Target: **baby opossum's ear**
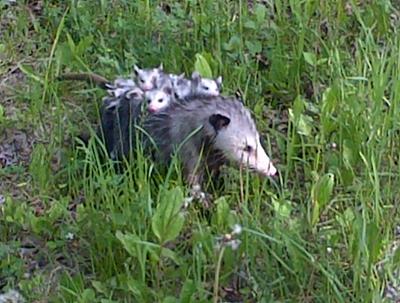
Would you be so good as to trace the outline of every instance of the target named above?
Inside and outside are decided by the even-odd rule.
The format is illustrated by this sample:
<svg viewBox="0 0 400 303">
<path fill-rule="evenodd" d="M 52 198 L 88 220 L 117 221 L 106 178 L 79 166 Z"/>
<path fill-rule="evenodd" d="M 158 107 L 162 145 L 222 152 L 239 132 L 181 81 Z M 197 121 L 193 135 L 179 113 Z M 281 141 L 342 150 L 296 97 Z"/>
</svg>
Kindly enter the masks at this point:
<svg viewBox="0 0 400 303">
<path fill-rule="evenodd" d="M 171 87 L 169 86 L 165 86 L 163 89 L 164 93 L 169 94 L 167 95 L 172 95 L 173 92 Z"/>
<path fill-rule="evenodd" d="M 218 131 L 227 126 L 230 122 L 230 118 L 226 116 L 219 114 L 214 114 L 209 117 L 209 121 L 216 131 Z"/>
<path fill-rule="evenodd" d="M 141 72 L 141 69 L 136 65 L 134 65 L 134 72 L 136 76 Z"/>
<path fill-rule="evenodd" d="M 158 70 L 163 71 L 163 63 L 159 63 L 161 64 L 159 65 Z"/>
<path fill-rule="evenodd" d="M 200 83 L 201 79 L 201 78 L 200 74 L 196 71 L 195 70 L 192 74 L 192 82 L 196 85 L 198 85 Z"/>
<path fill-rule="evenodd" d="M 195 70 L 192 74 L 192 78 L 193 80 L 200 79 L 201 78 L 200 74 L 196 71 Z"/>
<path fill-rule="evenodd" d="M 216 82 L 218 86 L 221 86 L 222 84 L 222 76 L 218 76 L 220 77 L 216 78 Z"/>
<path fill-rule="evenodd" d="M 129 90 L 126 94 L 126 97 L 130 99 L 131 98 L 137 99 L 138 98 L 143 98 L 143 92 L 139 89 L 134 89 L 130 91 Z"/>
<path fill-rule="evenodd" d="M 181 73 L 183 74 L 178 75 L 178 79 L 184 79 L 185 75 L 185 73 Z"/>
</svg>

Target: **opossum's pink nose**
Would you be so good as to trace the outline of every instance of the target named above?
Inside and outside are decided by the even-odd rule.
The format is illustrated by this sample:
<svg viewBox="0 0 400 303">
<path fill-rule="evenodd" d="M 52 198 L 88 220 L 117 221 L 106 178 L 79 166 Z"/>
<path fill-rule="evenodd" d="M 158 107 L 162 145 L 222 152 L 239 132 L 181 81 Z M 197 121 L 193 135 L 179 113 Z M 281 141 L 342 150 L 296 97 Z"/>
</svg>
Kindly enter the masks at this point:
<svg viewBox="0 0 400 303">
<path fill-rule="evenodd" d="M 267 169 L 260 172 L 262 175 L 267 176 L 274 176 L 277 172 L 277 170 L 271 162 L 269 162 Z"/>
<path fill-rule="evenodd" d="M 152 113 L 155 113 L 156 112 L 156 108 L 150 107 L 148 107 L 148 111 Z"/>
<path fill-rule="evenodd" d="M 148 91 L 152 89 L 153 88 L 151 84 L 144 84 L 142 87 L 142 88 L 144 91 Z"/>
</svg>

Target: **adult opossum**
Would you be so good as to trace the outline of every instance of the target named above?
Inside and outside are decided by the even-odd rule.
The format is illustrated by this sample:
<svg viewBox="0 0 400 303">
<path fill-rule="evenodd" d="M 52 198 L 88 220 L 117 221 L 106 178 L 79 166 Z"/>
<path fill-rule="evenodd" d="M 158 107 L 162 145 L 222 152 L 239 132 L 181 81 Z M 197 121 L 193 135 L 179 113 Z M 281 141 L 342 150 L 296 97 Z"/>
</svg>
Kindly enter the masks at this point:
<svg viewBox="0 0 400 303">
<path fill-rule="evenodd" d="M 193 187 L 200 187 L 206 167 L 211 171 L 217 171 L 221 165 L 230 160 L 241 166 L 248 168 L 265 176 L 274 176 L 277 171 L 260 143 L 260 137 L 250 113 L 242 103 L 233 98 L 219 96 L 215 97 L 202 97 L 192 98 L 190 102 L 174 103 L 163 110 L 148 116 L 144 123 L 144 128 L 155 143 L 157 148 L 156 155 L 157 160 L 168 163 L 176 151 L 183 164 L 183 171 L 186 181 Z M 151 144 L 148 138 L 146 145 Z"/>
<path fill-rule="evenodd" d="M 99 132 L 104 141 L 107 152 L 111 159 L 117 160 L 121 160 L 124 156 L 128 156 L 130 151 L 135 147 L 135 126 L 138 120 L 141 116 L 142 110 L 143 92 L 137 87 L 117 96 L 108 96 L 103 99 L 103 103 L 100 110 L 101 118 L 101 126 Z"/>
</svg>

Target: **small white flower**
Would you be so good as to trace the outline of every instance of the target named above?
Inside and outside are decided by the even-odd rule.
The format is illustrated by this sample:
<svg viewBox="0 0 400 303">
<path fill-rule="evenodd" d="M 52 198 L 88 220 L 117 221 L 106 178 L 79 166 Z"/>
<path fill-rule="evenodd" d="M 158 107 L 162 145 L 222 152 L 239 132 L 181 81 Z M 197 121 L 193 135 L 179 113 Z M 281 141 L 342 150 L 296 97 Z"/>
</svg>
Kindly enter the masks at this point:
<svg viewBox="0 0 400 303">
<path fill-rule="evenodd" d="M 333 250 L 331 247 L 327 247 L 327 253 L 330 254 L 334 251 Z"/>
<path fill-rule="evenodd" d="M 74 234 L 70 232 L 68 232 L 65 237 L 67 240 L 73 240 L 74 238 Z"/>
<path fill-rule="evenodd" d="M 242 242 L 238 239 L 234 239 L 236 240 L 229 241 L 227 244 L 230 246 L 231 246 L 232 250 L 237 250 L 239 247 L 241 243 Z"/>
<path fill-rule="evenodd" d="M 337 145 L 334 141 L 333 143 L 332 141 L 331 146 L 332 149 L 336 149 L 337 147 Z"/>
<path fill-rule="evenodd" d="M 241 225 L 237 224 L 235 224 L 232 229 L 232 234 L 236 234 L 238 235 L 242 232 L 242 228 Z"/>
</svg>

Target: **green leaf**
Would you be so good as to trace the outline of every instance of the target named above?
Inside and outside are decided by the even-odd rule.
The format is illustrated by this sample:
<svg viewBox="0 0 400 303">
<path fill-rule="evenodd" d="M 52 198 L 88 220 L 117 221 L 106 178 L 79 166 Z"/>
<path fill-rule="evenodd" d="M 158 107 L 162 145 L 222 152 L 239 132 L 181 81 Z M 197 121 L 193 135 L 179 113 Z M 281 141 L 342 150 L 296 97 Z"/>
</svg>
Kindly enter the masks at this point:
<svg viewBox="0 0 400 303">
<path fill-rule="evenodd" d="M 381 249 L 382 239 L 379 228 L 375 223 L 372 222 L 367 225 L 366 234 L 368 238 L 367 242 L 369 254 L 369 263 L 373 264 L 374 263 L 379 260 L 378 259 L 379 253 Z"/>
<path fill-rule="evenodd" d="M 176 303 L 180 301 L 176 298 L 171 296 L 167 296 L 167 298 L 166 296 L 162 302 L 165 303 Z"/>
<path fill-rule="evenodd" d="M 137 241 L 140 240 L 137 236 L 132 234 L 126 235 L 122 234 L 122 232 L 121 231 L 117 231 L 116 234 L 117 239 L 120 240 L 125 249 L 131 256 L 135 256 L 137 255 L 136 250 Z"/>
<path fill-rule="evenodd" d="M 239 36 L 235 35 L 230 38 L 229 42 L 224 44 L 224 48 L 228 51 L 238 51 L 240 49 L 241 45 L 241 40 Z"/>
<path fill-rule="evenodd" d="M 317 64 L 317 60 L 315 54 L 308 52 L 303 52 L 303 56 L 306 62 L 311 65 L 314 66 L 318 65 Z"/>
<path fill-rule="evenodd" d="M 262 23 L 265 19 L 266 15 L 266 11 L 267 11 L 265 6 L 260 4 L 257 4 L 255 7 L 255 12 L 257 23 Z"/>
<path fill-rule="evenodd" d="M 156 210 L 153 216 L 152 221 L 152 228 L 153 232 L 158 239 L 160 243 L 164 243 L 171 240 L 175 239 L 179 234 L 183 227 L 184 223 L 184 218 L 183 214 L 181 210 L 183 203 L 183 195 L 182 190 L 178 187 L 173 188 L 175 189 L 168 190 L 161 194 L 161 198 Z"/>
<path fill-rule="evenodd" d="M 334 183 L 334 174 L 328 173 L 318 179 L 312 187 L 311 192 L 312 203 L 313 207 L 312 212 L 311 225 L 314 226 L 318 222 L 320 215 L 324 208 L 330 200 L 333 191 Z"/>
<path fill-rule="evenodd" d="M 193 280 L 189 280 L 191 279 L 185 281 L 180 294 L 180 298 L 179 302 L 182 303 L 188 303 L 192 302 L 192 298 L 197 291 L 198 291 L 196 285 Z"/>
<path fill-rule="evenodd" d="M 255 21 L 249 20 L 247 21 L 242 25 L 246 28 L 251 29 L 256 29 L 256 23 L 254 22 Z"/>
<path fill-rule="evenodd" d="M 5 112 L 4 108 L 0 103 L 0 125 L 3 121 L 4 123 L 5 117 Z"/>
<path fill-rule="evenodd" d="M 297 126 L 297 133 L 301 135 L 308 136 L 312 135 L 311 134 L 312 126 L 311 126 L 313 122 L 312 118 L 310 116 L 306 116 L 302 114 L 301 113 Z"/>
<path fill-rule="evenodd" d="M 261 42 L 256 40 L 257 41 L 250 41 L 246 40 L 245 43 L 246 46 L 250 53 L 253 55 L 262 51 L 262 47 Z"/>
<path fill-rule="evenodd" d="M 196 59 L 194 67 L 195 71 L 199 72 L 200 75 L 207 78 L 212 78 L 212 72 L 210 67 L 206 59 L 201 54 L 197 53 L 196 55 Z"/>
<path fill-rule="evenodd" d="M 393 255 L 393 264 L 398 268 L 400 268 L 400 245 L 395 251 Z"/>
</svg>

